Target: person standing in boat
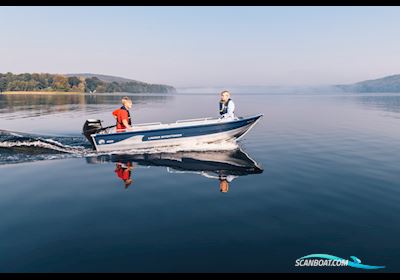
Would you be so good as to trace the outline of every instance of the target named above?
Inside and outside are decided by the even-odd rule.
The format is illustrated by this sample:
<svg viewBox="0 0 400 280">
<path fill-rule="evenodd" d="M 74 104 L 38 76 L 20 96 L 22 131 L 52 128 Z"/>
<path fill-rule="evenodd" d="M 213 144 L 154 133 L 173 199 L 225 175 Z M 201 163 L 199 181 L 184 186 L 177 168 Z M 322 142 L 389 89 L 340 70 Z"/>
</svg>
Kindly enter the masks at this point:
<svg viewBox="0 0 400 280">
<path fill-rule="evenodd" d="M 115 118 L 117 122 L 117 132 L 122 132 L 126 130 L 127 129 L 131 129 L 132 127 L 130 114 L 129 109 L 133 108 L 132 107 L 132 100 L 128 97 L 126 96 L 122 98 L 122 107 L 116 110 L 112 113 Z"/>
<path fill-rule="evenodd" d="M 221 98 L 219 104 L 219 110 L 221 117 L 219 118 L 224 119 L 234 119 L 235 117 L 234 113 L 235 107 L 235 105 L 233 101 L 230 97 L 230 92 L 226 90 L 225 90 L 221 92 Z"/>
</svg>

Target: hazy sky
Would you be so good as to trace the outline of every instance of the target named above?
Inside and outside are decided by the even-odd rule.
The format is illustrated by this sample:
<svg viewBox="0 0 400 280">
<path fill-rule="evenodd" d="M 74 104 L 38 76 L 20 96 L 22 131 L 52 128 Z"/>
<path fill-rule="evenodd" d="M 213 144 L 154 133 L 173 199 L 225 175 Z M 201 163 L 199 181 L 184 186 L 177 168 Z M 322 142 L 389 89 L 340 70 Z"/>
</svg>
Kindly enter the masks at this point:
<svg viewBox="0 0 400 280">
<path fill-rule="evenodd" d="M 148 82 L 169 84 L 178 87 L 195 86 L 244 85 L 313 85 L 346 83 L 400 73 L 400 7 L 0 7 L 0 72 L 98 73 L 120 76 Z"/>
</svg>

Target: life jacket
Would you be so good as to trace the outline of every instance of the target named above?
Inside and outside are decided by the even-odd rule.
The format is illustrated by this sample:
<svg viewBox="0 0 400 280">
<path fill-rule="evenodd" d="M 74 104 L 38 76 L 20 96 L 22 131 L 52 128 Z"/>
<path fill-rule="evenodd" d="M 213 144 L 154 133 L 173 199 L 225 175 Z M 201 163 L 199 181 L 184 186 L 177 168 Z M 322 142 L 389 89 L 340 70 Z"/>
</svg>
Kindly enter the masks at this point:
<svg viewBox="0 0 400 280">
<path fill-rule="evenodd" d="M 126 113 L 127 113 L 128 117 L 128 124 L 131 125 L 131 119 L 129 110 L 126 109 L 125 106 L 122 106 L 122 107 L 114 111 L 113 113 L 117 118 L 117 129 L 126 129 L 125 125 L 122 122 Z"/>
<path fill-rule="evenodd" d="M 226 103 L 224 103 L 220 101 L 219 103 L 219 107 L 220 115 L 223 115 L 227 113 L 228 111 L 228 105 L 231 100 L 230 98 L 229 98 Z"/>
</svg>

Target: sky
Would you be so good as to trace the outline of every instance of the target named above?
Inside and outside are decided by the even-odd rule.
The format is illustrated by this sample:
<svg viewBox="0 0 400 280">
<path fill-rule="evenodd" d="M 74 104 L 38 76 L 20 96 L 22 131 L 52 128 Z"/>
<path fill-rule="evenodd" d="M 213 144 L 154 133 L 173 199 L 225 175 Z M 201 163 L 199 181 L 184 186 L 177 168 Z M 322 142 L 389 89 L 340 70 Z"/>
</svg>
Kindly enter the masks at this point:
<svg viewBox="0 0 400 280">
<path fill-rule="evenodd" d="M 124 77 L 147 82 L 168 84 L 177 87 L 242 86 L 291 86 L 344 84 L 400 73 L 400 7 L 242 7 L 171 7 L 9 7 L 1 6 L 0 11 L 0 72 L 22 73 L 27 72 L 66 73 L 97 73 Z"/>
</svg>

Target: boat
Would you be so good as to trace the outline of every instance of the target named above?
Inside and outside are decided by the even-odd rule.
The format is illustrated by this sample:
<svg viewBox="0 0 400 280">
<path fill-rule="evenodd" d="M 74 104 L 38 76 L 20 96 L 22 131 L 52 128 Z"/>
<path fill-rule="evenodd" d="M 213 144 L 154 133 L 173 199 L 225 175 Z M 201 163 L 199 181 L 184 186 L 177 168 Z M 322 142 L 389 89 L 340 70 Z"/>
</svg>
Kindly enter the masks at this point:
<svg viewBox="0 0 400 280">
<path fill-rule="evenodd" d="M 154 153 L 132 154 L 105 154 L 85 157 L 88 164 L 94 164 L 108 163 L 112 162 L 122 164 L 129 166 L 135 165 L 146 166 L 167 167 L 168 172 L 173 173 L 194 173 L 209 177 L 214 176 L 242 176 L 254 174 L 261 174 L 263 171 L 262 167 L 245 152 L 240 148 L 236 148 L 238 149 L 225 151 L 192 152 L 184 151 L 173 153 Z"/>
<path fill-rule="evenodd" d="M 135 149 L 144 149 L 184 145 L 185 144 L 194 145 L 216 143 L 227 141 L 236 141 L 242 138 L 260 119 L 264 115 L 260 114 L 255 116 L 243 117 L 237 117 L 233 119 L 207 118 L 181 120 L 171 123 L 162 124 L 161 122 L 153 123 L 133 124 L 132 129 L 119 131 L 113 126 L 103 128 L 100 120 L 92 119 L 87 119 L 83 127 L 83 133 L 91 144 L 94 150 L 99 152 L 124 151 Z"/>
</svg>

